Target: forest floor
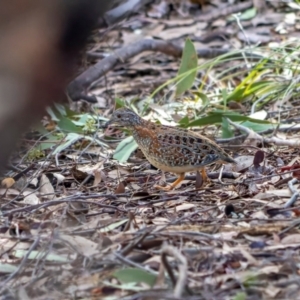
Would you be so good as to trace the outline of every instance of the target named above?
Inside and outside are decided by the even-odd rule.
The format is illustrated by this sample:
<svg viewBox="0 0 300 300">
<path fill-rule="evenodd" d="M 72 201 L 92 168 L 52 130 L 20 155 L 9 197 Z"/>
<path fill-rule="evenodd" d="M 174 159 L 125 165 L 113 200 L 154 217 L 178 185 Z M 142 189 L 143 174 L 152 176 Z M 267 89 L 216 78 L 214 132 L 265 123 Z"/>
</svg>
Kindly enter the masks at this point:
<svg viewBox="0 0 300 300">
<path fill-rule="evenodd" d="M 300 206 L 297 200 L 299 193 L 300 150 L 299 128 L 300 112 L 298 65 L 299 15 L 300 7 L 296 1 L 193 1 L 161 0 L 142 9 L 125 20 L 95 32 L 82 61 L 77 75 L 98 68 L 99 78 L 91 84 L 87 95 L 96 99 L 96 104 L 72 103 L 71 108 L 58 104 L 49 110 L 42 123 L 24 138 L 19 151 L 12 160 L 13 169 L 2 182 L 1 195 L 2 229 L 1 240 L 1 299 L 209 299 L 300 299 Z M 200 174 L 188 173 L 180 186 L 169 192 L 158 191 L 153 187 L 163 179 L 161 171 L 151 166 L 124 128 L 103 128 L 115 107 L 128 106 L 134 109 L 146 119 L 166 125 L 188 127 L 214 140 L 236 160 L 237 165 L 213 165 L 206 168 L 212 183 L 203 186 Z M 180 96 L 176 95 L 176 78 L 180 65 L 180 57 L 187 38 L 192 41 L 198 55 L 198 70 L 192 87 Z M 165 181 L 169 183 L 175 180 L 174 174 L 166 173 Z"/>
</svg>

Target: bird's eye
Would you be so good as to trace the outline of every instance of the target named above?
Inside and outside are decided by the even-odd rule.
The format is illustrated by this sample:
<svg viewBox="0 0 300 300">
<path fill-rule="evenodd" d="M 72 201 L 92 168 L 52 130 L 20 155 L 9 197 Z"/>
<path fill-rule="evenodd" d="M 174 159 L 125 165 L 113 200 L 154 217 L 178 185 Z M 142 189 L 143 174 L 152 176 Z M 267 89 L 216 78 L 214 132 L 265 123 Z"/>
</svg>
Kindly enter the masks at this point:
<svg viewBox="0 0 300 300">
<path fill-rule="evenodd" d="M 119 114 L 118 113 L 117 118 L 121 118 L 121 115 Z"/>
</svg>

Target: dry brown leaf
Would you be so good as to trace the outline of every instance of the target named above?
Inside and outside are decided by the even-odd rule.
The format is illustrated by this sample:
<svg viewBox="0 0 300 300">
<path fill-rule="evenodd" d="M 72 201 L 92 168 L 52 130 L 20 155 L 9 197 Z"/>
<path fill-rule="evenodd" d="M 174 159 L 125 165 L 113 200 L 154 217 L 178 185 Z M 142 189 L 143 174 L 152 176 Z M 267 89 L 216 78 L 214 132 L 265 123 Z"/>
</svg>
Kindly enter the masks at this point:
<svg viewBox="0 0 300 300">
<path fill-rule="evenodd" d="M 34 192 L 35 191 L 28 191 L 28 190 L 23 192 L 24 198 L 23 202 L 27 204 L 33 205 L 41 203 L 40 202 L 40 200 Z"/>
<path fill-rule="evenodd" d="M 269 195 L 273 195 L 279 197 L 287 198 L 291 197 L 292 194 L 290 190 L 288 189 L 278 189 L 274 190 L 269 190 L 271 191 L 266 190 L 264 193 L 264 194 Z M 260 199 L 262 199 L 261 197 Z"/>
<path fill-rule="evenodd" d="M 177 212 L 191 209 L 196 207 L 196 205 L 191 203 L 182 203 L 184 204 L 177 205 L 175 207 L 175 211 Z M 174 212 L 174 208 L 169 208 L 171 209 L 166 210 L 170 213 Z M 176 203 L 178 204 L 178 202 Z"/>
<path fill-rule="evenodd" d="M 81 236 L 61 234 L 60 237 L 61 240 L 64 240 L 73 246 L 74 248 L 78 253 L 87 257 L 91 256 L 99 252 L 99 250 L 97 250 L 98 244 L 86 238 Z"/>
<path fill-rule="evenodd" d="M 227 231 L 229 232 L 224 232 L 213 234 L 213 237 L 218 238 L 220 238 L 224 240 L 225 241 L 231 241 L 238 236 L 239 232 L 237 231 Z"/>
<path fill-rule="evenodd" d="M 238 279 L 243 282 L 250 278 L 256 277 L 257 276 L 261 274 L 272 274 L 272 273 L 276 274 L 279 272 L 280 268 L 279 266 L 266 266 L 268 267 L 259 268 L 254 271 L 245 271 L 235 272 L 231 274 L 222 275 L 210 277 L 204 279 L 204 284 L 213 284 L 214 280 L 219 283 L 225 282 L 231 279 L 234 280 Z"/>
<path fill-rule="evenodd" d="M 238 156 L 240 157 L 235 158 L 236 163 L 238 163 L 234 166 L 234 170 L 237 172 L 241 172 L 239 171 L 245 170 L 250 167 L 253 163 L 253 156 L 251 155 L 248 156 L 244 155 L 242 156 Z"/>
<path fill-rule="evenodd" d="M 107 173 L 107 176 L 110 178 L 115 179 L 119 179 L 119 176 L 126 175 L 130 174 L 129 171 L 128 171 L 123 168 L 119 167 L 118 169 L 115 169 Z"/>
<path fill-rule="evenodd" d="M 31 242 L 27 241 L 20 241 L 17 243 L 16 244 L 15 238 L 12 238 L 9 232 L 10 231 L 7 231 L 4 236 L 0 238 L 0 245 L 1 253 L 3 253 L 13 248 L 16 250 L 26 250 L 30 248 L 31 244 Z"/>
<path fill-rule="evenodd" d="M 255 153 L 253 161 L 254 168 L 255 166 L 257 169 L 264 160 L 264 157 L 265 155 L 263 151 L 259 150 Z"/>
<path fill-rule="evenodd" d="M 102 179 L 102 175 L 101 170 L 97 169 L 99 170 L 94 170 L 93 175 L 94 173 L 94 179 L 93 186 L 98 186 L 100 183 Z"/>
<path fill-rule="evenodd" d="M 1 183 L 2 186 L 8 189 L 9 188 L 10 188 L 15 184 L 15 180 L 13 178 L 9 177 L 5 178 L 4 178 Z"/>
<path fill-rule="evenodd" d="M 164 40 L 171 40 L 186 36 L 188 36 L 195 33 L 195 32 L 199 33 L 200 30 L 201 32 L 201 28 L 199 28 L 198 24 L 194 24 L 190 26 L 179 27 L 167 29 L 158 34 L 158 37 Z"/>
<path fill-rule="evenodd" d="M 84 180 L 85 180 L 88 175 L 87 173 L 80 170 L 79 171 L 75 165 L 70 171 L 73 176 L 76 180 L 80 182 Z"/>
<path fill-rule="evenodd" d="M 65 180 L 65 176 L 61 175 L 63 174 L 56 173 L 52 173 L 55 178 L 57 179 L 57 183 L 60 184 L 61 183 Z"/>
<path fill-rule="evenodd" d="M 166 218 L 161 217 L 157 217 L 155 218 L 151 221 L 151 222 L 156 225 L 165 225 L 169 223 L 169 220 Z"/>
<path fill-rule="evenodd" d="M 258 211 L 256 212 L 255 212 L 251 214 L 251 218 L 256 219 L 263 219 L 261 220 L 265 219 L 266 220 L 270 218 L 262 211 Z"/>
<path fill-rule="evenodd" d="M 19 191 L 15 189 L 0 189 L 0 195 L 5 195 L 6 193 L 6 196 L 11 196 L 15 197 L 19 195 L 20 195 L 20 191 Z"/>
<path fill-rule="evenodd" d="M 41 175 L 40 184 L 40 192 L 42 196 L 43 197 L 49 200 L 52 200 L 56 198 L 55 191 L 47 176 L 44 174 Z"/>
<path fill-rule="evenodd" d="M 264 290 L 264 291 L 270 299 L 275 299 L 275 298 L 282 290 L 282 289 L 269 284 Z"/>
<path fill-rule="evenodd" d="M 290 234 L 281 239 L 281 244 L 284 245 L 299 243 L 300 243 L 300 234 Z"/>
<path fill-rule="evenodd" d="M 121 194 L 125 193 L 125 187 L 124 182 L 120 182 L 114 193 L 117 194 Z"/>
</svg>

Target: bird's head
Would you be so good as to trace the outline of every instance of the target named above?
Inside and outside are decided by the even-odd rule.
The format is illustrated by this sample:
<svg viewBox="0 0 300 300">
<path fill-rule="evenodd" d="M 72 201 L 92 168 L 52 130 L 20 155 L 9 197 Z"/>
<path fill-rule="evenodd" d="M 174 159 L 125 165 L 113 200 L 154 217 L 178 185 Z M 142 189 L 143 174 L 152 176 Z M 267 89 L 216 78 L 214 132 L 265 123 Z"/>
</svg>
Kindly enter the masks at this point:
<svg viewBox="0 0 300 300">
<path fill-rule="evenodd" d="M 142 119 L 133 111 L 127 108 L 122 108 L 115 110 L 110 119 L 105 125 L 105 127 L 109 126 L 110 125 L 114 125 L 128 127 L 133 127 L 142 123 Z"/>
</svg>

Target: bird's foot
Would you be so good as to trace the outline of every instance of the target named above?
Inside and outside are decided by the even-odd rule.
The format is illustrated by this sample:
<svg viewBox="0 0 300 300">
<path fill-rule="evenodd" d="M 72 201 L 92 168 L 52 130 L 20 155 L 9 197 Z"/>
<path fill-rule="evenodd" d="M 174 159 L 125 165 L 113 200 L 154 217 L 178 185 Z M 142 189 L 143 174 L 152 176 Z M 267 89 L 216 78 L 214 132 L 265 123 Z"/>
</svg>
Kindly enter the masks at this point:
<svg viewBox="0 0 300 300">
<path fill-rule="evenodd" d="M 202 188 L 208 188 L 213 186 L 214 184 L 215 183 L 211 180 L 210 179 L 206 180 L 204 183 L 203 181 Z"/>
<path fill-rule="evenodd" d="M 172 186 L 170 185 L 168 185 L 164 187 L 165 186 L 155 185 L 154 188 L 158 190 L 167 191 L 168 191 L 172 190 Z"/>
</svg>

